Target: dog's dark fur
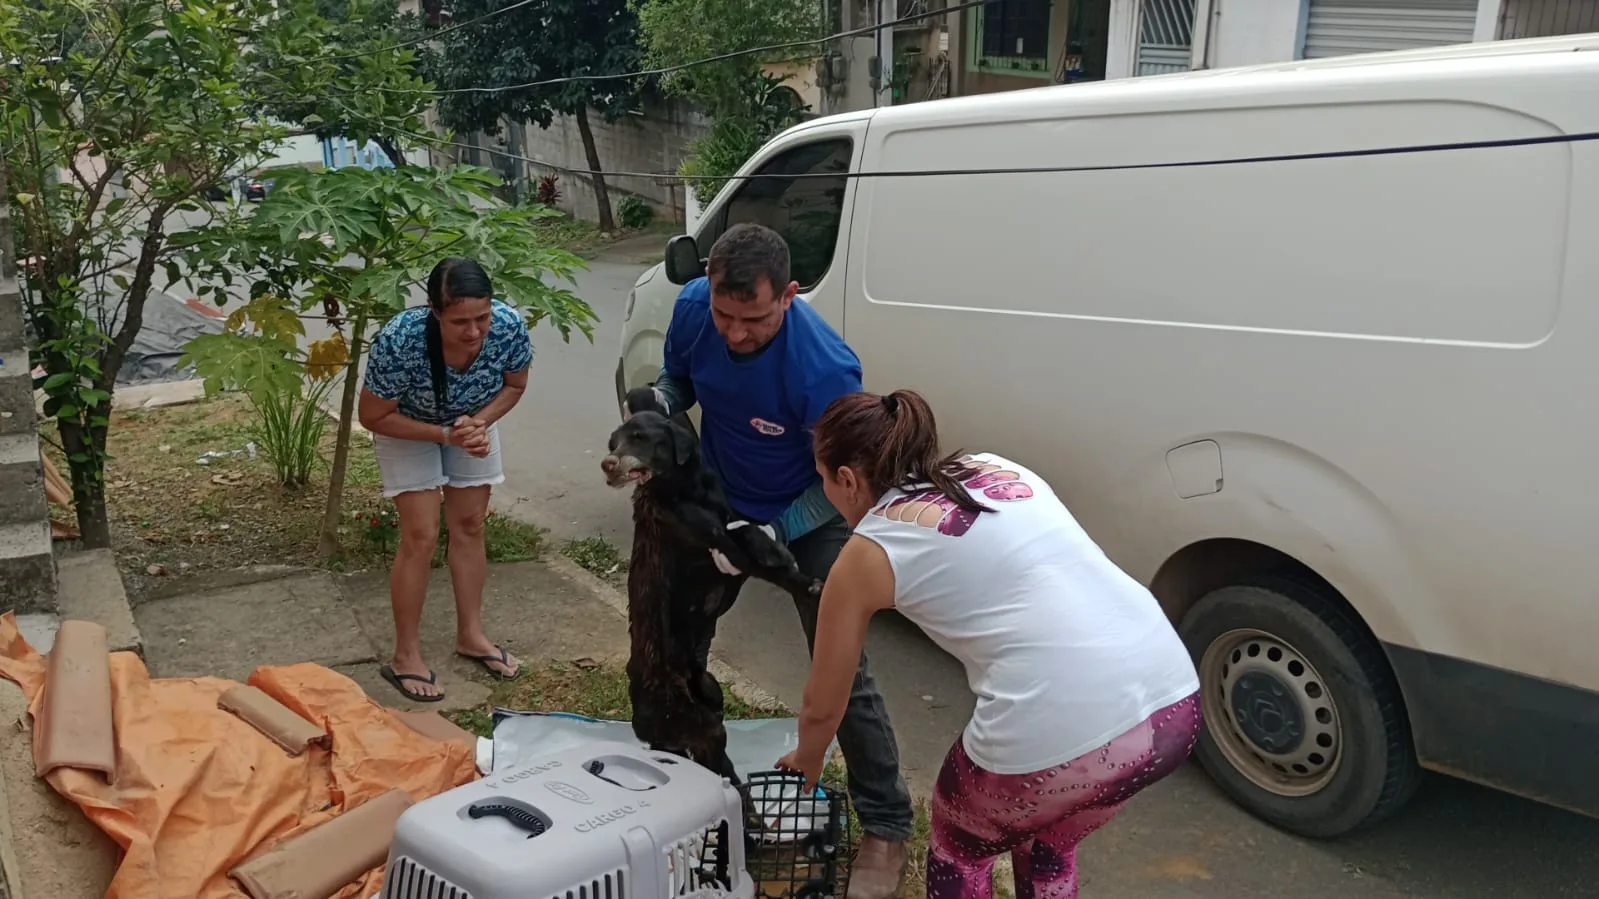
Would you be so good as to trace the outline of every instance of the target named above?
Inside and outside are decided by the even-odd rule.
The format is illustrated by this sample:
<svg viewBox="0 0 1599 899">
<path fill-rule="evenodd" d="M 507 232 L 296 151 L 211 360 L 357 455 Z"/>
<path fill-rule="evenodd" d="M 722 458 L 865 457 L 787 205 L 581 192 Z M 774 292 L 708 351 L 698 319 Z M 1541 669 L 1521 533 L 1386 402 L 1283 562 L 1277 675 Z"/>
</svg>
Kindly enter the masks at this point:
<svg viewBox="0 0 1599 899">
<path fill-rule="evenodd" d="M 752 525 L 728 531 L 726 525 L 736 518 L 715 475 L 702 465 L 697 439 L 691 431 L 663 416 L 650 388 L 637 388 L 626 396 L 632 415 L 612 433 L 602 468 L 613 488 L 634 484 L 634 536 L 628 581 L 631 651 L 627 666 L 635 735 L 655 750 L 676 753 L 738 782 L 727 752 L 721 686 L 703 663 L 719 618 L 731 608 L 747 575 L 769 581 L 792 593 L 818 595 L 822 582 L 803 575 L 789 550 Z M 715 547 L 746 575 L 726 576 L 715 565 L 708 550 Z"/>
</svg>

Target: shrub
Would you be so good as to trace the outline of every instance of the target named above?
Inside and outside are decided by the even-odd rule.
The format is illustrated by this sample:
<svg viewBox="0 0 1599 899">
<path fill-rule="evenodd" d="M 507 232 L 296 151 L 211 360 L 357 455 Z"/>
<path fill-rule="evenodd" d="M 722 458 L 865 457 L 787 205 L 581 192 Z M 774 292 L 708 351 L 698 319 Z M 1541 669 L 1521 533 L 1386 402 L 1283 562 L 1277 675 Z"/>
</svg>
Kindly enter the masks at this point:
<svg viewBox="0 0 1599 899">
<path fill-rule="evenodd" d="M 309 483 L 311 470 L 321 458 L 320 447 L 329 419 L 321 404 L 334 382 L 330 380 L 314 380 L 308 385 L 303 379 L 287 389 L 278 387 L 249 394 L 257 419 L 250 428 L 251 435 L 273 466 L 278 483 L 285 488 L 296 489 Z"/>
<path fill-rule="evenodd" d="M 558 203 L 562 195 L 558 185 L 558 177 L 554 175 L 545 175 L 538 178 L 535 193 L 536 201 L 541 205 L 553 207 Z"/>
<path fill-rule="evenodd" d="M 637 195 L 625 194 L 617 204 L 617 210 L 619 221 L 623 228 L 636 230 L 648 227 L 654 219 L 654 209 L 647 202 Z"/>
</svg>

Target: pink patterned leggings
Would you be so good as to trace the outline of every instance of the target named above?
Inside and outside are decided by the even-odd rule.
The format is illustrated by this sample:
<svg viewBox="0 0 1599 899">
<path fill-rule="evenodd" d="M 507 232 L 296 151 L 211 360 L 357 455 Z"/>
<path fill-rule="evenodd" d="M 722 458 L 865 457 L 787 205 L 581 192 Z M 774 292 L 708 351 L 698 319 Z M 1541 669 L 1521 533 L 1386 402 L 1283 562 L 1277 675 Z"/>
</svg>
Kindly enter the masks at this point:
<svg viewBox="0 0 1599 899">
<path fill-rule="evenodd" d="M 1078 894 L 1076 848 L 1083 839 L 1110 820 L 1133 795 L 1176 770 L 1192 752 L 1201 726 L 1201 707 L 1197 693 L 1164 708 L 1105 745 L 1065 764 L 1024 775 L 1001 775 L 979 768 L 967 755 L 960 740 L 955 741 L 940 772 L 933 795 L 927 879 L 929 899 L 992 899 L 992 863 L 1001 852 L 1012 853 L 1016 899 L 1074 899 Z"/>
</svg>

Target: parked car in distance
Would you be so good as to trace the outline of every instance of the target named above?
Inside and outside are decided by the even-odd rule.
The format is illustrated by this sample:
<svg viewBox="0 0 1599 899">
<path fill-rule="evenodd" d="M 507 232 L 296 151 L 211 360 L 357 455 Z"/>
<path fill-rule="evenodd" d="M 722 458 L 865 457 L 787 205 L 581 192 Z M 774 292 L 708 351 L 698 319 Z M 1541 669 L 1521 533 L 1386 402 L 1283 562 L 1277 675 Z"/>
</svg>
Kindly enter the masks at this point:
<svg viewBox="0 0 1599 899">
<path fill-rule="evenodd" d="M 1592 412 L 1599 329 L 1599 241 L 1599 34 L 1445 47 L 1049 87 L 864 110 L 801 123 L 771 140 L 739 172 L 774 176 L 730 183 L 707 208 L 694 233 L 671 240 L 663 263 L 640 276 L 626 304 L 616 397 L 655 380 L 678 286 L 701 274 L 707 250 L 732 223 L 760 221 L 786 236 L 802 295 L 859 353 L 868 390 L 915 388 L 933 403 L 946 446 L 1001 452 L 1043 473 L 1111 558 L 1153 591 L 1184 637 L 1201 675 L 1205 724 L 1196 756 L 1218 785 L 1251 813 L 1297 834 L 1327 838 L 1368 826 L 1402 807 L 1426 768 L 1599 817 L 1599 615 L 1590 535 L 1599 483 L 1599 424 Z"/>
<path fill-rule="evenodd" d="M 246 200 L 253 201 L 263 200 L 275 183 L 275 179 L 271 178 L 251 177 L 245 181 L 244 195 Z"/>
</svg>

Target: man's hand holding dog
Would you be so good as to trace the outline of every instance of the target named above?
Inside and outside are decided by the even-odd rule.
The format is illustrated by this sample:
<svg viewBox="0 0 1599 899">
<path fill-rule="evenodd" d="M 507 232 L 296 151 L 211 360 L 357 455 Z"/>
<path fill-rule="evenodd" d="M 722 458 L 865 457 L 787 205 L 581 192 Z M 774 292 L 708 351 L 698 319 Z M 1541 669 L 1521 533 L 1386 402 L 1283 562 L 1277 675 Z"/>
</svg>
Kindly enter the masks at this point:
<svg viewBox="0 0 1599 899">
<path fill-rule="evenodd" d="M 712 548 L 710 552 L 714 563 L 721 572 L 730 576 L 737 576 L 743 573 L 719 550 Z M 729 523 L 725 528 L 730 532 L 744 527 L 755 526 L 774 541 L 778 540 L 775 529 L 772 525 L 753 525 L 748 520 L 738 520 Z"/>
<path fill-rule="evenodd" d="M 450 427 L 449 442 L 476 457 L 484 457 L 489 453 L 491 446 L 487 424 L 480 420 L 469 416 L 460 416 Z"/>
</svg>

